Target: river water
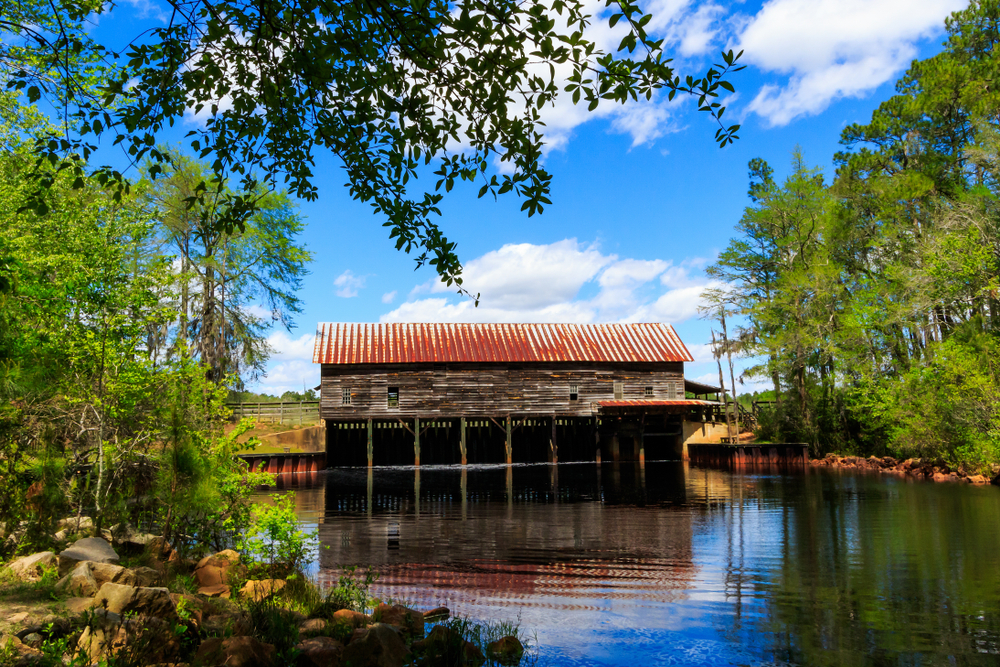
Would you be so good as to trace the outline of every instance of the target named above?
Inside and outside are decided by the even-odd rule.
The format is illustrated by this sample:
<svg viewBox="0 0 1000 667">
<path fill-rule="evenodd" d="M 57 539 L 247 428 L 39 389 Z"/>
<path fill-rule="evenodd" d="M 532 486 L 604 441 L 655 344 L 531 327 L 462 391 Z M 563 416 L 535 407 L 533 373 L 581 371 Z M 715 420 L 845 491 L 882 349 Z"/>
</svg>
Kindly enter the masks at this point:
<svg viewBox="0 0 1000 667">
<path fill-rule="evenodd" d="M 606 463 L 452 468 L 346 469 L 281 481 L 295 492 L 299 516 L 306 527 L 317 528 L 321 544 L 316 574 L 322 582 L 336 581 L 337 565 L 372 565 L 381 575 L 375 590 L 425 609 L 442 605 L 466 617 L 518 620 L 537 643 L 540 664 L 645 667 L 663 665 L 1000 665 L 1000 490 L 824 469 L 734 473 L 673 462 L 650 462 L 644 466 Z"/>
</svg>

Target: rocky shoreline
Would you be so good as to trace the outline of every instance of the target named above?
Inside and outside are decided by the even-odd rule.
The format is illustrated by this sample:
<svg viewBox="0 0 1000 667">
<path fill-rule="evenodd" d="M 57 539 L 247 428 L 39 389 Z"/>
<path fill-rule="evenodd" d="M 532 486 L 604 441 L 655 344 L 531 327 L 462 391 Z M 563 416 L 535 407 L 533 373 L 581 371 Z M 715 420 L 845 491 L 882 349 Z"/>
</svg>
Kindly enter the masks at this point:
<svg viewBox="0 0 1000 667">
<path fill-rule="evenodd" d="M 950 467 L 940 461 L 931 461 L 920 459 L 910 459 L 902 460 L 891 457 L 863 457 L 829 454 L 821 459 L 812 459 L 808 462 L 813 466 L 865 470 L 911 477 L 939 482 L 951 482 L 981 485 L 1000 485 L 1000 473 L 991 478 L 981 474 L 968 474 Z"/>
<path fill-rule="evenodd" d="M 43 551 L 3 565 L 0 592 L 0 667 L 111 663 L 124 666 L 155 665 L 162 667 L 402 667 L 406 665 L 520 665 L 526 649 L 515 635 L 489 632 L 465 619 L 451 619 L 447 607 L 424 612 L 369 599 L 349 609 L 330 600 L 299 575 L 283 579 L 249 579 L 237 552 L 228 550 L 190 562 L 182 558 L 159 538 L 149 540 L 141 557 L 131 557 L 132 567 L 124 567 L 110 541 L 99 537 L 85 537 L 58 554 Z M 38 604 L 14 604 L 4 591 L 40 592 Z"/>
</svg>

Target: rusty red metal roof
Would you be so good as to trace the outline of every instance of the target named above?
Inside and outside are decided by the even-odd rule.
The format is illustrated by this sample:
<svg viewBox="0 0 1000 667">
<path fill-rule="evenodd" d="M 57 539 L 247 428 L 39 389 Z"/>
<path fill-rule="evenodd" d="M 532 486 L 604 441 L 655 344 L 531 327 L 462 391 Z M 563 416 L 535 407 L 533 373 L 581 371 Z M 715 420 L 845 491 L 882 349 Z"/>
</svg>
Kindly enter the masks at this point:
<svg viewBox="0 0 1000 667">
<path fill-rule="evenodd" d="M 320 323 L 317 330 L 313 362 L 324 364 L 359 364 L 479 362 L 689 362 L 694 359 L 670 325 L 658 323 L 632 324 L 447 324 L 425 323 L 364 324 L 353 323 Z"/>
</svg>

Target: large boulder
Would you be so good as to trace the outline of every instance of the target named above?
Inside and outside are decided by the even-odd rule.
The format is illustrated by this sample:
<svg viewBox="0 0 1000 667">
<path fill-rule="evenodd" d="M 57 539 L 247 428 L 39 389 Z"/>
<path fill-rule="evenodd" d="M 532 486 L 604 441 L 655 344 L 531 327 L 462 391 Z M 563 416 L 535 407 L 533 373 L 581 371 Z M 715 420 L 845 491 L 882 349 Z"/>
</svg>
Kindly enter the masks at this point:
<svg viewBox="0 0 1000 667">
<path fill-rule="evenodd" d="M 341 662 L 352 667 L 400 667 L 411 652 L 397 629 L 384 623 L 376 623 L 358 631 L 340 657 Z"/>
<path fill-rule="evenodd" d="M 198 589 L 198 593 L 207 597 L 214 597 L 228 599 L 231 597 L 231 590 L 230 586 L 223 584 L 201 587 Z"/>
<path fill-rule="evenodd" d="M 329 637 L 322 636 L 302 640 L 295 648 L 300 652 L 297 659 L 297 667 L 337 667 L 340 663 L 344 647 L 341 643 Z"/>
<path fill-rule="evenodd" d="M 95 596 L 94 606 L 104 608 L 116 614 L 131 612 L 142 615 L 168 619 L 176 618 L 176 607 L 167 588 L 137 587 L 108 582 L 102 585 Z"/>
<path fill-rule="evenodd" d="M 194 575 L 200 587 L 211 587 L 229 583 L 228 578 L 229 570 L 239 562 L 240 557 L 238 553 L 232 550 L 225 550 L 216 554 L 202 558 L 197 564 L 194 571 Z"/>
<path fill-rule="evenodd" d="M 275 647 L 269 644 L 263 643 L 249 636 L 237 636 L 228 638 L 210 638 L 201 643 L 193 660 L 193 664 L 203 667 L 268 667 L 274 663 Z"/>
<path fill-rule="evenodd" d="M 478 647 L 463 638 L 460 633 L 445 625 L 437 625 L 431 631 L 426 638 L 412 643 L 411 648 L 422 657 L 425 664 L 458 665 L 469 667 L 479 667 L 486 661 Z"/>
<path fill-rule="evenodd" d="M 94 576 L 89 562 L 79 562 L 74 569 L 56 583 L 55 587 L 57 591 L 77 597 L 88 598 L 94 596 L 100 588 Z"/>
<path fill-rule="evenodd" d="M 281 579 L 268 579 L 264 580 L 249 580 L 240 591 L 241 597 L 249 599 L 258 602 L 262 601 L 280 592 L 286 586 L 287 582 Z"/>
<path fill-rule="evenodd" d="M 98 661 L 114 655 L 127 648 L 128 656 L 133 660 L 139 659 L 141 664 L 156 664 L 174 661 L 179 656 L 181 648 L 179 639 L 175 636 L 171 624 L 157 618 L 127 619 L 120 619 L 116 624 L 108 621 L 87 624 L 77 643 L 78 650 L 85 653 L 93 661 Z M 109 619 L 115 615 L 108 614 Z"/>
<path fill-rule="evenodd" d="M 346 625 L 353 629 L 366 626 L 371 621 L 370 617 L 362 613 L 347 609 L 343 609 L 336 611 L 333 615 L 333 623 Z"/>
<path fill-rule="evenodd" d="M 61 530 L 65 530 L 69 534 L 76 534 L 85 531 L 93 530 L 94 523 L 91 517 L 83 516 L 79 517 L 70 517 L 59 520 L 56 525 Z"/>
<path fill-rule="evenodd" d="M 375 621 L 395 626 L 408 636 L 419 638 L 424 637 L 424 616 L 421 612 L 407 608 L 401 605 L 395 605 L 379 604 L 374 611 L 372 617 Z"/>
<path fill-rule="evenodd" d="M 77 596 L 88 597 L 93 596 L 106 582 L 138 587 L 150 587 L 155 586 L 161 582 L 160 574 L 151 568 L 142 567 L 130 569 L 111 563 L 100 563 L 88 561 L 82 561 L 77 563 L 73 570 L 56 584 L 57 589 Z"/>
<path fill-rule="evenodd" d="M 424 621 L 435 621 L 448 619 L 450 615 L 450 611 L 448 607 L 442 606 L 423 612 Z"/>
<path fill-rule="evenodd" d="M 110 563 L 97 563 L 89 562 L 93 575 L 99 586 L 109 582 L 131 586 L 142 587 L 152 587 L 161 583 L 161 576 L 157 571 L 147 567 L 141 567 L 130 569 Z"/>
<path fill-rule="evenodd" d="M 102 628 L 86 626 L 77 643 L 77 649 L 88 656 L 93 663 L 115 654 L 125 647 L 127 640 L 127 633 L 123 627 Z"/>
<path fill-rule="evenodd" d="M 305 621 L 299 625 L 299 635 L 302 637 L 307 637 L 325 634 L 327 631 L 327 622 L 321 618 L 312 618 Z"/>
<path fill-rule="evenodd" d="M 500 639 L 487 645 L 487 655 L 493 660 L 502 665 L 518 665 L 524 653 L 524 648 L 522 644 L 516 637 L 508 635 L 500 638 Z"/>
<path fill-rule="evenodd" d="M 37 581 L 41 576 L 44 568 L 53 568 L 58 567 L 58 559 L 53 552 L 47 551 L 27 556 L 16 560 L 9 564 L 9 569 L 20 579 L 27 581 Z"/>
<path fill-rule="evenodd" d="M 59 572 L 61 576 L 70 572 L 79 562 L 88 561 L 99 563 L 118 563 L 119 557 L 106 539 L 94 537 L 80 539 L 67 549 L 59 554 Z"/>
<path fill-rule="evenodd" d="M 12 660 L 12 665 L 31 665 L 40 664 L 43 659 L 42 652 L 24 644 L 21 640 L 14 636 L 8 635 L 0 635 L 0 655 L 8 654 Z"/>
<path fill-rule="evenodd" d="M 392 626 L 382 623 L 376 623 L 366 628 L 358 631 L 344 650 L 341 657 L 342 664 L 354 667 L 402 667 L 410 651 L 399 632 Z"/>
</svg>

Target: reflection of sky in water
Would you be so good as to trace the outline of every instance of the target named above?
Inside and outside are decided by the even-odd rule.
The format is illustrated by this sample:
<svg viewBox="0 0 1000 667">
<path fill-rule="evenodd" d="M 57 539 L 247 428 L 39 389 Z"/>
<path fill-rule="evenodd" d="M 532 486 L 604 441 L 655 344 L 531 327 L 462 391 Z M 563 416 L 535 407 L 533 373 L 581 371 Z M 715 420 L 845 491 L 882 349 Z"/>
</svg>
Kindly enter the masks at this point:
<svg viewBox="0 0 1000 667">
<path fill-rule="evenodd" d="M 282 482 L 295 489 L 298 511 L 306 530 L 317 530 L 323 546 L 312 572 L 324 585 L 336 581 L 338 564 L 373 565 L 381 576 L 375 592 L 424 608 L 446 605 L 455 613 L 475 618 L 516 620 L 536 638 L 544 664 L 605 665 L 974 664 L 986 657 L 996 660 L 1000 583 L 1000 555 L 995 547 L 1000 531 L 1000 490 L 908 483 L 897 479 L 844 475 L 822 471 L 737 475 L 676 464 L 650 463 L 642 470 L 631 464 L 535 466 L 433 469 L 388 469 L 340 471 Z M 960 600 L 962 571 L 948 560 L 954 556 L 979 559 L 992 588 L 982 599 Z M 974 639 L 948 608 L 957 602 L 986 608 Z M 859 616 L 888 599 L 908 613 L 886 623 Z M 943 517 L 957 512 L 968 524 L 970 502 L 977 507 L 971 535 L 962 530 L 957 541 Z M 928 556 L 921 551 L 929 543 L 949 546 Z"/>
</svg>

